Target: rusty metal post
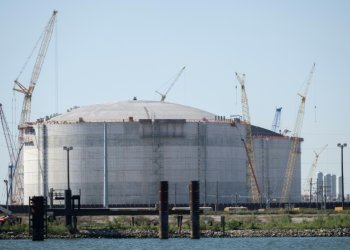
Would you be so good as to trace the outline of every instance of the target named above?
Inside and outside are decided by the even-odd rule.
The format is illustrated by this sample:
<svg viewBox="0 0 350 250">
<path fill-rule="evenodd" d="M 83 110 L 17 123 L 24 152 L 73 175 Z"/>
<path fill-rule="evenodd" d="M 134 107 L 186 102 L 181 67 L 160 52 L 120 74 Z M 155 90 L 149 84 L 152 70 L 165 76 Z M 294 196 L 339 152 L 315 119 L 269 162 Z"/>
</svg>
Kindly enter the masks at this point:
<svg viewBox="0 0 350 250">
<path fill-rule="evenodd" d="M 199 207 L 200 203 L 199 198 L 200 198 L 199 187 L 199 181 L 191 181 L 189 186 L 190 200 L 190 204 L 191 224 L 191 238 L 194 239 L 199 239 L 200 237 L 200 214 Z"/>
<path fill-rule="evenodd" d="M 166 181 L 162 181 L 160 182 L 159 199 L 159 238 L 162 239 L 168 239 L 168 229 L 169 231 L 168 220 L 169 215 L 168 206 L 168 182 Z"/>
</svg>

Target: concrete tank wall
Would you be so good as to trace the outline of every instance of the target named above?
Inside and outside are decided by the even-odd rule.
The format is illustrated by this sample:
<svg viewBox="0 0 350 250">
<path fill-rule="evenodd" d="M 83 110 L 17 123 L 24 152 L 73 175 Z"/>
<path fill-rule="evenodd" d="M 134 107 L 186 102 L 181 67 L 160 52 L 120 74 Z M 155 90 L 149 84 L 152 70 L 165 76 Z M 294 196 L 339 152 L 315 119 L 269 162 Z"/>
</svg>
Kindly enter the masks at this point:
<svg viewBox="0 0 350 250">
<path fill-rule="evenodd" d="M 173 204 L 188 204 L 188 184 L 190 180 L 200 180 L 200 186 L 201 204 L 231 203 L 238 198 L 238 202 L 246 202 L 248 193 L 246 175 L 247 156 L 241 138 L 245 136 L 245 127 L 237 122 L 237 128 L 225 122 L 187 122 L 183 120 L 141 120 L 137 122 L 115 122 L 106 124 L 107 132 L 108 199 L 110 205 L 153 204 L 158 203 L 158 191 L 159 181 L 164 180 L 169 181 L 169 202 Z M 24 181 L 25 197 L 44 194 L 45 190 L 52 188 L 58 190 L 67 188 L 67 153 L 63 150 L 63 146 L 73 146 L 74 148 L 70 153 L 70 185 L 74 195 L 81 192 L 81 204 L 103 204 L 104 166 L 104 123 L 76 123 L 74 124 L 38 124 L 34 126 L 35 133 L 31 135 L 33 143 L 24 146 Z M 271 197 L 279 197 L 282 183 L 281 177 L 284 173 L 290 146 L 290 140 L 286 139 L 266 142 L 255 138 L 255 151 L 259 184 L 266 189 L 266 176 L 269 178 Z M 293 196 L 300 192 L 300 187 L 296 187 L 300 181 L 300 156 L 296 162 L 296 179 L 293 183 Z M 44 188 L 44 178 L 46 178 L 48 187 Z M 266 168 L 267 164 L 269 170 L 267 175 Z"/>
<path fill-rule="evenodd" d="M 260 137 L 254 139 L 254 145 L 256 164 L 257 178 L 264 203 L 280 201 L 284 181 L 286 169 L 291 146 L 291 141 L 289 138 L 281 137 Z M 300 201 L 301 197 L 301 161 L 300 148 L 299 146 L 298 154 L 296 159 L 290 193 L 288 200 L 292 202 Z"/>
</svg>

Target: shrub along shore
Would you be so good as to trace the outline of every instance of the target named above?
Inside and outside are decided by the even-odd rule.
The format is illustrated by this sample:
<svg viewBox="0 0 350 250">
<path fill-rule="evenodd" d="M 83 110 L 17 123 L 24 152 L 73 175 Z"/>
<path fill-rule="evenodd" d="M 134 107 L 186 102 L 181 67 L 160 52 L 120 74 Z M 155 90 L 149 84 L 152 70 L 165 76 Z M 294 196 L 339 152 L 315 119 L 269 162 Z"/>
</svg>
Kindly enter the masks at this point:
<svg viewBox="0 0 350 250">
<path fill-rule="evenodd" d="M 350 237 L 350 216 L 345 210 L 341 213 L 301 213 L 297 214 L 281 213 L 274 214 L 270 213 L 262 213 L 250 212 L 239 214 L 214 213 L 201 215 L 200 219 L 201 231 L 201 237 L 311 237 Z M 47 238 L 158 238 L 158 216 L 135 216 L 137 217 L 126 216 L 112 217 L 102 216 L 94 217 L 86 216 L 78 219 L 78 226 L 76 231 L 64 226 L 64 218 L 60 217 L 52 222 L 48 222 L 48 233 Z M 5 224 L 0 226 L 0 239 L 18 239 L 31 238 L 28 228 L 28 224 L 24 220 L 23 224 L 11 225 Z M 180 228 L 176 216 L 169 216 L 169 238 L 190 238 L 190 217 L 185 215 Z M 222 223 L 222 216 L 225 216 L 225 224 Z"/>
</svg>

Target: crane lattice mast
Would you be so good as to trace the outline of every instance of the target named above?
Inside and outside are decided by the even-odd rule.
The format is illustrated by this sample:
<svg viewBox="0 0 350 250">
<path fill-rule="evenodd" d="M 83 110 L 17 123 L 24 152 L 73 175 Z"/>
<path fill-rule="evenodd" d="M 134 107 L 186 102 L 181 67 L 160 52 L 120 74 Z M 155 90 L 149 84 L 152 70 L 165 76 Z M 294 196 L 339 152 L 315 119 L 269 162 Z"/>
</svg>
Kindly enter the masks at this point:
<svg viewBox="0 0 350 250">
<path fill-rule="evenodd" d="M 6 117 L 2 108 L 2 104 L 0 102 L 0 118 L 3 129 L 4 134 L 6 143 L 7 146 L 10 159 L 9 168 L 7 191 L 9 195 L 11 202 L 13 183 L 13 170 L 16 169 L 17 161 L 18 157 L 17 157 L 15 144 L 12 138 L 10 130 L 7 121 Z"/>
<path fill-rule="evenodd" d="M 297 93 L 301 98 L 301 102 L 299 108 L 292 137 L 291 138 L 291 147 L 285 174 L 284 179 L 282 190 L 281 198 L 280 202 L 283 203 L 287 202 L 289 200 L 290 190 L 291 184 L 293 179 L 295 166 L 295 162 L 297 155 L 299 151 L 298 148 L 299 148 L 301 131 L 303 123 L 304 116 L 305 110 L 305 104 L 309 86 L 310 86 L 315 67 L 315 63 L 314 63 L 309 74 L 305 89 L 303 94 Z"/>
<path fill-rule="evenodd" d="M 58 11 L 54 11 L 45 29 L 44 37 L 43 37 L 37 58 L 35 63 L 30 82 L 28 89 L 20 83 L 17 78 L 15 81 L 15 86 L 14 90 L 24 94 L 24 99 L 22 107 L 21 117 L 19 125 L 22 125 L 30 120 L 31 106 L 31 101 L 32 95 L 40 74 L 42 67 L 49 45 L 51 39 L 57 12 Z"/>
<path fill-rule="evenodd" d="M 35 63 L 28 88 L 21 84 L 18 79 L 14 80 L 15 84 L 14 90 L 23 94 L 24 96 L 22 107 L 21 116 L 19 124 L 19 136 L 18 140 L 19 146 L 16 148 L 21 148 L 24 142 L 24 138 L 23 125 L 30 121 L 31 107 L 31 101 L 34 90 L 40 75 L 40 74 L 53 32 L 57 11 L 53 11 L 53 13 L 46 27 L 45 28 L 39 51 Z M 13 197 L 13 202 L 19 204 L 23 204 L 23 158 L 21 154 L 18 154 L 17 165 L 13 171 L 15 178 L 15 197 Z"/>
<path fill-rule="evenodd" d="M 303 191 L 306 192 L 309 188 L 311 182 L 312 185 L 312 178 L 315 174 L 315 173 L 317 166 L 319 157 L 321 153 L 325 150 L 328 145 L 327 143 L 318 153 L 315 151 L 313 151 L 315 156 L 314 160 L 312 164 L 307 177 L 304 184 Z"/>
<path fill-rule="evenodd" d="M 163 94 L 158 91 L 155 92 L 157 93 L 161 96 L 161 100 L 159 101 L 164 102 L 165 100 L 167 95 L 177 81 L 182 74 L 186 67 L 184 67 L 186 66 L 182 67 L 180 71 L 179 71 L 170 85 L 165 93 L 166 94 Z"/>
<path fill-rule="evenodd" d="M 240 75 L 236 72 L 236 76 L 241 86 L 241 94 L 242 116 L 244 121 L 246 125 L 246 139 L 242 140 L 244 144 L 248 159 L 247 170 L 247 177 L 249 185 L 249 189 L 250 195 L 252 202 L 260 202 L 260 191 L 258 183 L 256 177 L 256 168 L 254 152 L 253 143 L 253 139 L 251 127 L 250 115 L 249 110 L 248 99 L 245 88 L 245 74 Z"/>
<path fill-rule="evenodd" d="M 16 153 L 15 144 L 13 141 L 8 124 L 4 113 L 2 108 L 2 104 L 0 102 L 0 118 L 3 129 L 4 134 L 6 143 L 8 150 L 10 159 L 10 163 L 12 167 L 15 164 L 16 160 Z"/>
<path fill-rule="evenodd" d="M 276 108 L 275 115 L 272 126 L 272 131 L 277 132 L 278 132 L 278 130 L 280 127 L 281 113 L 282 107 L 278 107 L 280 108 Z"/>
</svg>

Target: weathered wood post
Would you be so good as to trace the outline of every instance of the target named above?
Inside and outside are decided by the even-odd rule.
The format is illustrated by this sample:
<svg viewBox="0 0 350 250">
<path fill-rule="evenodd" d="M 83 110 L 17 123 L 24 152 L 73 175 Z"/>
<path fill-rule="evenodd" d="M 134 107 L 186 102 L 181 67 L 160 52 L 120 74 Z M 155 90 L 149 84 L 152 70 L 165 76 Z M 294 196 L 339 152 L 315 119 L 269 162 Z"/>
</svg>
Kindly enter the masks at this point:
<svg viewBox="0 0 350 250">
<path fill-rule="evenodd" d="M 200 198 L 199 189 L 199 181 L 191 181 L 189 186 L 190 200 L 190 204 L 191 224 L 191 238 L 194 239 L 199 239 L 200 237 L 200 214 L 199 207 L 200 203 L 199 198 Z"/>
<path fill-rule="evenodd" d="M 159 222 L 160 220 L 159 227 L 159 238 L 162 239 L 168 239 L 168 228 L 169 230 L 168 221 L 169 214 L 168 205 L 168 182 L 166 181 L 162 181 L 160 182 L 159 199 Z"/>
<path fill-rule="evenodd" d="M 65 198 L 64 196 L 65 202 L 65 214 L 66 212 L 65 219 L 65 225 L 68 227 L 72 227 L 72 217 L 71 213 L 72 207 L 72 194 L 70 189 L 66 189 L 68 190 L 65 190 Z"/>
<path fill-rule="evenodd" d="M 183 215 L 177 215 L 177 220 L 178 230 L 178 234 L 181 234 L 182 227 Z"/>
<path fill-rule="evenodd" d="M 32 236 L 32 240 L 35 241 L 42 241 L 44 240 L 45 228 L 45 216 L 46 212 L 45 209 L 46 202 L 44 197 L 42 196 L 35 196 L 30 199 L 30 215 L 31 219 L 30 224 Z"/>
<path fill-rule="evenodd" d="M 225 216 L 221 216 L 221 222 L 222 234 L 225 234 Z"/>
</svg>

